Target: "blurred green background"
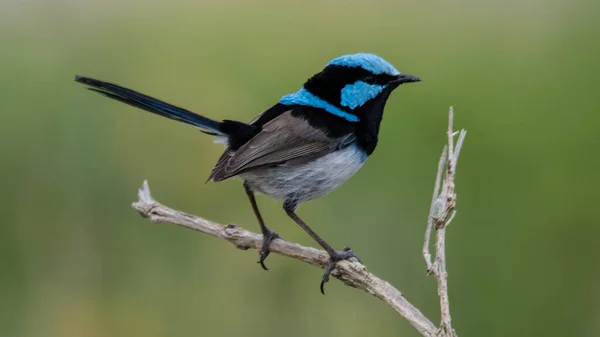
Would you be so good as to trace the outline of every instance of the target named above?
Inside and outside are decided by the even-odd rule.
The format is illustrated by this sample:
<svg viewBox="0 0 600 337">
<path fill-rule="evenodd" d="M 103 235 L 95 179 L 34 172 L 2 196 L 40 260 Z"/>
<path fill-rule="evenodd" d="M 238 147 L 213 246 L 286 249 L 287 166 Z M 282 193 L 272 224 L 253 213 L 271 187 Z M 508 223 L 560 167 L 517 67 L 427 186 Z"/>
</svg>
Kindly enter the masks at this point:
<svg viewBox="0 0 600 337">
<path fill-rule="evenodd" d="M 248 120 L 300 85 L 334 56 L 363 51 L 379 53 L 403 72 L 419 75 L 424 82 L 400 88 L 388 102 L 377 151 L 355 177 L 327 197 L 304 205 L 298 213 L 335 247 L 352 246 L 372 271 L 397 287 L 435 323 L 440 319 L 434 278 L 426 277 L 421 247 L 438 157 L 445 140 L 448 106 L 455 105 L 457 127 L 469 130 L 457 175 L 458 213 L 448 233 L 451 310 L 459 336 L 600 336 L 600 260 L 598 208 L 600 31 L 600 2 L 596 1 L 303 1 L 115 1 L 0 1 L 0 335 L 53 337 L 108 336 L 419 336 L 384 303 L 332 280 L 324 297 L 317 290 L 322 271 L 291 259 L 271 255 L 266 273 L 256 263 L 257 251 L 238 251 L 221 241 L 173 226 L 151 224 L 129 207 L 144 178 L 149 180 L 155 198 L 170 206 L 223 223 L 235 223 L 253 230 L 259 230 L 239 180 L 203 184 L 223 148 L 195 130 L 87 92 L 71 80 L 76 73 L 115 82 L 212 117 Z M 281 210 L 281 203 L 261 196 L 258 200 L 268 224 L 288 240 L 315 245 Z"/>
</svg>

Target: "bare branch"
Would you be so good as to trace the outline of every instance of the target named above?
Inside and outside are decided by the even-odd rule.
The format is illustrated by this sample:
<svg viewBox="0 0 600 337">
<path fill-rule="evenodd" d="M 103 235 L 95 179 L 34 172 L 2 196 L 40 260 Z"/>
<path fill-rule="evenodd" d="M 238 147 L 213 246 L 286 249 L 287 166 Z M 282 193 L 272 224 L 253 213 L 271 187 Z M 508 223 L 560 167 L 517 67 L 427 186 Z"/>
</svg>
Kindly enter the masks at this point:
<svg viewBox="0 0 600 337">
<path fill-rule="evenodd" d="M 450 107 L 447 135 L 448 139 L 448 143 L 444 148 L 439 163 L 431 206 L 425 234 L 425 238 L 423 252 L 427 267 L 427 273 L 434 276 L 437 280 L 438 286 L 438 295 L 440 299 L 441 323 L 438 332 L 438 336 L 457 336 L 451 325 L 451 317 L 449 304 L 445 247 L 445 230 L 456 214 L 455 206 L 456 204 L 456 194 L 454 193 L 455 183 L 455 172 L 457 163 L 466 134 L 465 130 L 460 130 L 456 146 L 454 144 L 454 137 L 457 133 L 453 131 L 453 122 L 454 112 L 452 107 Z M 435 258 L 433 263 L 431 262 L 430 245 L 431 230 L 434 225 L 437 231 L 436 235 L 435 254 Z M 439 182 L 443 172 L 444 176 L 441 188 Z"/>
<path fill-rule="evenodd" d="M 427 265 L 427 273 L 433 275 L 437 279 L 441 313 L 441 323 L 439 329 L 404 297 L 400 291 L 368 271 L 366 266 L 357 261 L 340 261 L 332 273 L 332 275 L 347 285 L 364 291 L 383 301 L 405 319 L 424 337 L 456 337 L 456 332 L 452 329 L 448 295 L 445 247 L 445 230 L 456 214 L 455 208 L 456 198 L 454 191 L 454 175 L 458 158 L 467 131 L 461 130 L 455 147 L 453 139 L 456 134 L 452 129 L 453 117 L 453 109 L 449 108 L 448 143 L 444 148 L 440 157 L 422 252 Z M 153 222 L 173 224 L 189 228 L 227 241 L 240 249 L 259 249 L 262 244 L 262 236 L 234 225 L 222 225 L 197 216 L 175 210 L 161 204 L 152 198 L 147 180 L 138 191 L 139 200 L 132 205 L 142 216 L 150 218 Z M 288 242 L 282 239 L 276 239 L 268 246 L 271 252 L 299 260 L 323 269 L 327 267 L 329 257 L 325 251 Z M 435 257 L 433 261 L 430 251 L 430 237 L 434 226 L 436 230 Z"/>
<path fill-rule="evenodd" d="M 138 193 L 139 200 L 131 205 L 145 217 L 149 217 L 154 223 L 165 223 L 183 226 L 227 241 L 240 249 L 259 249 L 262 243 L 262 236 L 234 225 L 223 225 L 192 215 L 172 209 L 159 203 L 152 198 L 147 181 L 145 181 Z M 407 301 L 403 294 L 387 282 L 370 273 L 364 265 L 358 262 L 340 261 L 332 274 L 332 275 L 347 285 L 364 291 L 387 303 L 402 317 L 408 321 L 422 336 L 431 337 L 436 336 L 437 327 L 421 313 L 417 308 Z M 281 239 L 275 239 L 269 247 L 271 252 L 296 259 L 321 268 L 326 268 L 329 257 L 325 251 L 288 242 Z"/>
</svg>

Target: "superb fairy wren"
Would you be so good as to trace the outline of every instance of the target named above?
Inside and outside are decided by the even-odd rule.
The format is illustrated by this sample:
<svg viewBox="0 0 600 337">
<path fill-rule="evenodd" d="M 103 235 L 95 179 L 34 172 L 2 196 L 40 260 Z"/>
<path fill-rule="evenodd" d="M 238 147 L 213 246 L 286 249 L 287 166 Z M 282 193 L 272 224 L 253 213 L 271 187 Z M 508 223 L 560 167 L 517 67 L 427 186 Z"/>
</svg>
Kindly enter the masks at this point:
<svg viewBox="0 0 600 337">
<path fill-rule="evenodd" d="M 230 120 L 216 121 L 120 86 L 86 77 L 76 76 L 75 81 L 88 85 L 90 89 L 108 97 L 153 113 L 197 127 L 204 133 L 218 137 L 218 141 L 226 144 L 226 149 L 215 165 L 208 179 L 217 182 L 236 176 L 242 179 L 245 190 L 263 234 L 263 241 L 258 261 L 265 270 L 264 262 L 269 254 L 269 243 L 280 236 L 265 225 L 255 199 L 255 193 L 261 193 L 283 201 L 283 208 L 288 215 L 328 252 L 330 259 L 321 283 L 321 293 L 336 262 L 356 256 L 348 246 L 340 251 L 333 248 L 310 228 L 295 212 L 302 202 L 318 198 L 338 187 L 358 171 L 377 145 L 379 128 L 386 102 L 392 91 L 402 84 L 421 81 L 418 77 L 401 73 L 381 57 L 373 54 L 360 53 L 341 56 L 330 61 L 322 71 L 309 78 L 297 92 L 282 96 L 278 102 L 248 123 Z"/>
</svg>

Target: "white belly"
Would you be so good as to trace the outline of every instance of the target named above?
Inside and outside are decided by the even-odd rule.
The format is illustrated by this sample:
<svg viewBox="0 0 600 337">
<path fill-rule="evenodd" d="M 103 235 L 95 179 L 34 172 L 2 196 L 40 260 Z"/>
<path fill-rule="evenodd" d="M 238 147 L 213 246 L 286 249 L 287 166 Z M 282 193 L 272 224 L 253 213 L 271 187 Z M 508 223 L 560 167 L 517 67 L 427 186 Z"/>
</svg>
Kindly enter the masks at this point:
<svg viewBox="0 0 600 337">
<path fill-rule="evenodd" d="M 240 174 L 240 178 L 246 181 L 254 191 L 278 199 L 294 199 L 301 202 L 318 198 L 328 193 L 346 181 L 360 169 L 367 157 L 366 153 L 354 144 L 344 149 L 336 151 L 305 164 L 294 166 L 281 166 L 261 168 Z"/>
</svg>

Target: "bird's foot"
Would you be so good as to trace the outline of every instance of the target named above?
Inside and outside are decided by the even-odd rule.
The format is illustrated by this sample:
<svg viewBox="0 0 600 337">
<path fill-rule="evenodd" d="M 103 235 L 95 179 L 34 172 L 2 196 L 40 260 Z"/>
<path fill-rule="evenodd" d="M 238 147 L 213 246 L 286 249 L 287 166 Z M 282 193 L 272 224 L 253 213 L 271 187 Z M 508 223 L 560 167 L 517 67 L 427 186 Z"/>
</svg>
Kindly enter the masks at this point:
<svg viewBox="0 0 600 337">
<path fill-rule="evenodd" d="M 260 263 L 261 267 L 265 270 L 269 269 L 265 266 L 264 262 L 269 255 L 270 254 L 269 247 L 269 246 L 273 239 L 281 238 L 279 234 L 273 230 L 267 229 L 263 232 L 263 240 L 261 248 L 259 254 L 259 261 L 256 263 Z"/>
<path fill-rule="evenodd" d="M 336 266 L 338 262 L 343 260 L 347 260 L 351 258 L 356 258 L 360 262 L 361 262 L 360 258 L 354 253 L 350 247 L 346 247 L 341 251 L 335 250 L 333 254 L 330 253 L 330 256 L 327 268 L 325 269 L 320 286 L 321 293 L 324 295 L 324 287 L 325 283 L 329 281 L 330 274 Z"/>
</svg>

